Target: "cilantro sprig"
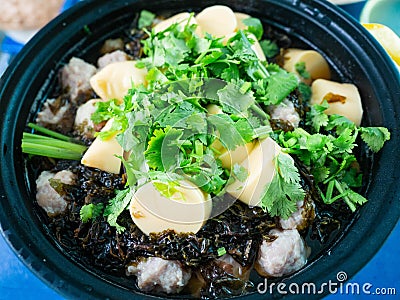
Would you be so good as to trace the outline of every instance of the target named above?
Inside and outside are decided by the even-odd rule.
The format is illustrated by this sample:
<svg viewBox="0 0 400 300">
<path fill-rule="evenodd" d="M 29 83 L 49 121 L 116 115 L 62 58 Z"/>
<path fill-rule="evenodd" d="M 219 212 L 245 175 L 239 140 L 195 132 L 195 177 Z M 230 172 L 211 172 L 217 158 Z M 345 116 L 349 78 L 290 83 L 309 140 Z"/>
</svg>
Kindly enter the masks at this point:
<svg viewBox="0 0 400 300">
<path fill-rule="evenodd" d="M 85 223 L 92 219 L 96 219 L 98 217 L 102 216 L 104 207 L 104 204 L 102 203 L 95 204 L 91 203 L 89 204 L 83 205 L 80 210 L 80 217 L 83 223 Z"/>
<path fill-rule="evenodd" d="M 271 216 L 278 216 L 287 219 L 291 214 L 297 210 L 296 202 L 304 199 L 305 193 L 300 184 L 300 176 L 292 158 L 286 154 L 280 153 L 275 158 L 275 168 L 276 172 L 271 182 L 265 188 L 261 201 L 262 207 L 268 211 Z"/>
<path fill-rule="evenodd" d="M 152 25 L 153 22 L 155 18 L 155 14 L 154 14 L 151 12 L 146 10 L 142 10 L 139 17 L 138 22 L 138 28 L 141 29 L 148 26 Z"/>
<path fill-rule="evenodd" d="M 220 78 L 228 82 L 232 82 L 238 85 L 242 82 L 247 82 L 256 90 L 260 90 L 255 95 L 258 102 L 267 104 L 278 104 L 299 85 L 295 75 L 287 72 L 276 65 L 260 61 L 257 57 L 252 48 L 253 41 L 251 35 L 261 38 L 263 32 L 261 22 L 255 18 L 250 18 L 244 21 L 248 25 L 248 29 L 237 33 L 225 44 L 222 39 L 210 36 L 200 37 L 195 33 L 196 25 L 190 23 L 189 19 L 183 28 L 178 24 L 174 24 L 162 32 L 149 32 L 149 38 L 144 41 L 143 51 L 147 56 L 137 64 L 141 67 L 145 67 L 150 70 L 147 80 L 150 87 L 158 86 L 162 77 L 162 83 L 195 78 Z"/>
<path fill-rule="evenodd" d="M 126 209 L 131 200 L 133 195 L 128 187 L 127 189 L 116 192 L 116 196 L 114 198 L 110 199 L 108 204 L 106 206 L 102 203 L 95 204 L 91 203 L 82 206 L 80 210 L 80 217 L 83 223 L 84 223 L 102 216 L 107 217 L 107 221 L 111 227 L 115 227 L 118 233 L 122 233 L 126 228 L 117 223 L 117 219 L 122 212 Z"/>
<path fill-rule="evenodd" d="M 281 145 L 286 148 L 286 151 L 296 157 L 308 167 L 313 176 L 321 197 L 325 203 L 329 204 L 342 199 L 349 207 L 352 211 L 356 210 L 357 205 L 361 205 L 368 201 L 367 199 L 352 189 L 361 187 L 362 184 L 361 175 L 355 154 L 353 153 L 354 148 L 358 146 L 356 142 L 359 136 L 373 152 L 379 151 L 383 146 L 386 141 L 390 139 L 390 134 L 388 130 L 382 127 L 358 127 L 344 116 L 334 115 L 327 115 L 325 112 L 329 106 L 325 100 L 321 105 L 313 105 L 307 115 L 307 123 L 310 127 L 310 133 L 302 128 L 298 128 L 291 132 L 281 132 L 278 138 Z"/>
</svg>

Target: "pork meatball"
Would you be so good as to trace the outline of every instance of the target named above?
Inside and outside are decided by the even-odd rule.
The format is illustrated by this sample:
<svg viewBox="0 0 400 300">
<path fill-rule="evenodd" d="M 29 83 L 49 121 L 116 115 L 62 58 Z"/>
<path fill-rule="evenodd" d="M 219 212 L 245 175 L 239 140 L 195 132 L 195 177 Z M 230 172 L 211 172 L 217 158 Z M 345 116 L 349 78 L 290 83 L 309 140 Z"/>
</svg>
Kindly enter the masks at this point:
<svg viewBox="0 0 400 300">
<path fill-rule="evenodd" d="M 290 230 L 282 230 L 272 229 L 269 234 L 278 237 L 272 242 L 263 241 L 260 248 L 257 261 L 255 267 L 258 272 L 263 276 L 278 277 L 292 273 L 300 269 L 307 263 L 308 251 L 304 241 L 296 229 Z"/>
<path fill-rule="evenodd" d="M 98 99 L 92 99 L 87 102 L 86 103 L 81 105 L 77 110 L 75 118 L 74 125 L 75 129 L 83 136 L 89 139 L 93 139 L 94 137 L 95 129 L 95 125 L 91 119 L 92 114 L 96 111 L 96 103 L 102 100 Z"/>
<path fill-rule="evenodd" d="M 108 53 L 99 58 L 97 63 L 99 68 L 101 69 L 108 65 L 112 63 L 126 61 L 130 59 L 130 57 L 124 52 L 120 50 L 117 50 L 110 53 Z"/>
<path fill-rule="evenodd" d="M 280 218 L 280 220 L 279 221 L 282 229 L 293 229 L 302 230 L 306 228 L 310 225 L 314 218 L 314 207 L 315 205 L 313 201 L 303 201 L 303 200 L 297 202 L 297 211 L 296 211 L 287 219 Z"/>
<path fill-rule="evenodd" d="M 242 266 L 230 255 L 226 254 L 222 256 L 217 258 L 215 262 L 219 267 L 227 273 L 232 275 L 237 278 L 243 279 L 244 280 L 248 280 L 249 274 L 249 269 Z"/>
<path fill-rule="evenodd" d="M 78 98 L 83 97 L 80 95 L 90 95 L 92 91 L 90 84 L 90 78 L 96 73 L 97 69 L 92 65 L 79 58 L 73 57 L 66 66 L 63 67 L 61 71 L 61 84 L 63 89 L 67 90 L 70 96 L 71 102 L 80 104 Z M 87 96 L 83 96 L 84 99 Z M 83 100 L 88 100 L 87 98 Z"/>
<path fill-rule="evenodd" d="M 40 175 L 36 181 L 36 185 L 37 189 L 36 198 L 38 205 L 44 209 L 48 215 L 52 217 L 58 215 L 62 213 L 66 210 L 68 202 L 66 201 L 62 195 L 58 194 L 56 190 L 50 185 L 50 179 L 60 180 L 62 183 L 70 185 L 74 183 L 75 179 L 75 175 L 69 171 L 64 170 L 55 174 L 48 171 L 43 171 Z"/>
<path fill-rule="evenodd" d="M 137 275 L 137 283 L 140 290 L 147 292 L 151 292 L 158 293 L 163 292 L 169 294 L 179 293 L 186 285 L 191 278 L 191 274 L 190 270 L 185 270 L 179 262 L 177 261 L 166 260 L 158 257 L 149 257 L 149 258 L 142 260 L 136 265 L 128 266 L 127 271 L 128 275 Z"/>
<path fill-rule="evenodd" d="M 56 125 L 64 121 L 65 119 L 70 117 L 69 111 L 71 107 L 70 103 L 65 103 L 61 106 L 59 99 L 48 99 L 44 102 L 42 110 L 38 114 L 36 121 L 38 124 L 43 126 Z"/>
<path fill-rule="evenodd" d="M 125 45 L 123 40 L 120 38 L 116 39 L 107 39 L 104 43 L 100 51 L 103 55 L 104 54 L 110 53 L 117 50 L 123 50 Z"/>
<path fill-rule="evenodd" d="M 293 126 L 293 128 L 297 128 L 299 125 L 300 120 L 300 116 L 299 115 L 295 109 L 294 104 L 290 101 L 286 99 L 279 104 L 277 105 L 271 105 L 268 109 L 270 113 L 271 117 L 271 119 L 278 119 L 287 122 Z"/>
</svg>

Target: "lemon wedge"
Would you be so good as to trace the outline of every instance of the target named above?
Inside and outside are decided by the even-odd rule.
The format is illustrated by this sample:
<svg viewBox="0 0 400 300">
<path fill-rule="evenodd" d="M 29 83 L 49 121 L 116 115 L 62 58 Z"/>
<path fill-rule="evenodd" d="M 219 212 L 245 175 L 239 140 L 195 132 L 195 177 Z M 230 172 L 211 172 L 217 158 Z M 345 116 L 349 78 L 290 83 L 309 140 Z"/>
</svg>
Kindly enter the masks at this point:
<svg viewBox="0 0 400 300">
<path fill-rule="evenodd" d="M 384 25 L 376 23 L 363 23 L 362 25 L 368 30 L 383 47 L 398 66 L 400 66 L 400 37 L 393 31 L 388 27 Z"/>
</svg>

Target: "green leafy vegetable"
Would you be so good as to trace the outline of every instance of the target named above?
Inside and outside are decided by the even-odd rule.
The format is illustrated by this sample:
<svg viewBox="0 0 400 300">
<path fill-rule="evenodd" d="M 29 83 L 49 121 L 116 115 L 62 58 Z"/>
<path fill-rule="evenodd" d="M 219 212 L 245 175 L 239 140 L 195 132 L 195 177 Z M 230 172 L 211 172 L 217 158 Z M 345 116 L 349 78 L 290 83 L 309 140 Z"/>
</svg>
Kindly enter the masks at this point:
<svg viewBox="0 0 400 300">
<path fill-rule="evenodd" d="M 306 67 L 305 62 L 297 62 L 295 65 L 295 69 L 298 74 L 303 78 L 306 79 L 310 79 L 311 77 L 310 73 L 307 71 Z"/>
<path fill-rule="evenodd" d="M 311 91 L 311 87 L 308 85 L 302 82 L 300 82 L 298 88 L 299 91 L 302 96 L 304 101 L 309 101 L 311 98 L 312 93 Z"/>
<path fill-rule="evenodd" d="M 247 112 L 250 107 L 255 104 L 255 99 L 251 93 L 241 93 L 240 89 L 236 85 L 228 83 L 224 88 L 220 89 L 217 93 L 224 112 L 232 114 L 244 115 L 245 117 L 247 114 Z"/>
<path fill-rule="evenodd" d="M 248 18 L 241 21 L 247 26 L 247 30 L 253 34 L 259 41 L 262 37 L 263 33 L 263 26 L 261 22 L 258 18 Z"/>
<path fill-rule="evenodd" d="M 217 249 L 217 253 L 218 257 L 220 257 L 226 254 L 227 253 L 225 247 L 222 247 Z"/>
<path fill-rule="evenodd" d="M 300 184 L 300 176 L 292 158 L 285 154 L 279 154 L 275 159 L 275 164 L 276 172 L 271 183 L 270 183 L 265 187 L 261 201 L 262 208 L 267 210 L 271 216 L 279 216 L 286 219 L 294 212 L 297 210 L 296 202 L 304 199 L 305 193 Z"/>
<path fill-rule="evenodd" d="M 271 74 L 267 81 L 267 85 L 265 97 L 268 101 L 267 102 L 275 105 L 278 104 L 285 98 L 294 90 L 298 87 L 298 81 L 296 77 L 293 73 L 289 73 L 281 69 L 277 70 L 275 67 L 274 69 L 275 72 Z"/>
<path fill-rule="evenodd" d="M 237 146 L 244 145 L 245 142 L 239 132 L 236 130 L 234 121 L 226 114 L 217 114 L 215 115 L 210 115 L 207 119 L 209 123 L 216 127 L 216 128 L 219 133 L 221 142 L 223 143 L 226 148 L 230 150 L 234 150 Z"/>
<path fill-rule="evenodd" d="M 316 132 L 320 131 L 321 127 L 325 127 L 328 125 L 329 119 L 328 115 L 324 113 L 328 108 L 329 106 L 328 102 L 325 99 L 322 104 L 318 105 L 318 104 L 311 106 L 311 109 L 309 114 L 307 114 L 307 125 L 311 125 Z"/>
<path fill-rule="evenodd" d="M 288 152 L 298 157 L 305 165 L 309 167 L 319 188 L 321 197 L 325 203 L 329 204 L 342 199 L 349 207 L 354 212 L 357 205 L 361 205 L 367 201 L 364 197 L 351 189 L 351 187 L 361 187 L 362 176 L 359 172 L 359 168 L 356 157 L 353 153 L 353 149 L 357 146 L 356 141 L 360 132 L 361 137 L 374 152 L 381 149 L 385 141 L 390 140 L 390 133 L 386 128 L 378 127 L 358 127 L 344 116 L 324 114 L 326 110 L 329 106 L 326 100 L 320 105 L 313 105 L 307 115 L 307 125 L 310 125 L 313 132 L 312 134 L 303 129 L 297 128 L 293 132 L 281 133 L 279 139 L 283 146 L 286 147 Z"/>
<path fill-rule="evenodd" d="M 390 133 L 387 128 L 381 127 L 362 127 L 361 129 L 360 127 L 361 137 L 363 140 L 369 147 L 373 152 L 377 152 L 383 147 L 384 143 L 390 139 Z"/>
<path fill-rule="evenodd" d="M 267 58 L 272 58 L 278 55 L 280 51 L 279 47 L 278 46 L 276 43 L 269 40 L 262 40 L 261 42 L 260 40 L 260 45 L 264 53 Z"/>
<path fill-rule="evenodd" d="M 148 26 L 152 25 L 153 21 L 155 17 L 155 14 L 151 13 L 151 12 L 146 10 L 142 10 L 139 17 L 138 24 L 138 28 L 141 29 Z"/>
<path fill-rule="evenodd" d="M 177 194 L 180 194 L 183 201 L 183 194 L 179 192 L 176 188 L 176 187 L 180 185 L 177 182 L 173 181 L 163 182 L 157 181 L 153 181 L 153 184 L 156 188 L 161 194 L 162 195 L 167 198 L 170 198 Z"/>
<path fill-rule="evenodd" d="M 153 132 L 154 136 L 150 139 L 148 147 L 145 152 L 145 156 L 147 160 L 148 165 L 152 168 L 156 169 L 160 171 L 170 171 L 175 165 L 181 155 L 180 144 L 179 140 L 183 134 L 182 130 L 178 130 L 169 126 L 164 129 L 157 129 Z"/>
<path fill-rule="evenodd" d="M 273 132 L 269 122 L 269 115 L 263 110 L 266 106 L 279 104 L 297 88 L 305 102 L 311 98 L 311 90 L 308 85 L 298 82 L 297 76 L 284 70 L 275 64 L 259 60 L 252 48 L 255 36 L 259 41 L 264 33 L 259 19 L 251 18 L 244 21 L 248 29 L 239 31 L 226 41 L 207 34 L 201 37 L 196 34 L 196 26 L 188 21 L 173 25 L 161 32 L 148 32 L 149 37 L 142 42 L 144 57 L 136 65 L 148 69 L 147 86 L 133 87 L 121 103 L 115 100 L 99 104 L 98 109 L 92 118 L 97 122 L 114 119 L 110 132 L 102 132 L 99 136 L 115 134 L 126 152 L 131 153 L 130 158 L 122 159 L 127 175 L 128 185 L 132 188 L 144 182 L 157 181 L 157 188 L 166 196 L 172 195 L 179 180 L 189 179 L 206 193 L 217 195 L 223 192 L 230 176 L 242 181 L 246 180 L 249 171 L 237 164 L 227 171 L 216 157 L 219 152 L 214 145 L 217 138 L 226 149 L 232 150 L 256 139 L 271 136 L 291 155 L 279 154 L 275 159 L 276 173 L 272 181 L 265 189 L 262 199 L 262 206 L 273 216 L 287 218 L 297 209 L 296 202 L 304 199 L 304 192 L 300 184 L 300 176 L 293 159 L 300 160 L 310 171 L 324 202 L 328 204 L 341 200 L 347 203 L 352 211 L 367 200 L 351 189 L 360 186 L 362 177 L 353 151 L 359 135 L 373 151 L 378 151 L 390 137 L 389 132 L 382 128 L 359 128 L 346 118 L 338 115 L 327 116 L 328 102 L 311 106 L 306 115 L 306 127 L 286 132 Z M 130 192 L 112 199 L 113 214 L 108 205 L 105 212 L 111 224 L 121 230 L 116 220 L 129 201 Z M 275 57 L 281 51 L 275 42 L 266 40 L 259 43 L 268 58 Z M 310 77 L 304 63 L 298 63 L 295 70 L 305 79 Z M 223 113 L 211 115 L 207 113 L 208 104 L 216 104 L 222 108 Z M 143 169 L 144 161 L 151 169 Z"/>
<path fill-rule="evenodd" d="M 241 182 L 245 182 L 248 176 L 248 170 L 242 166 L 236 163 L 233 167 L 232 171 L 235 178 Z"/>
<path fill-rule="evenodd" d="M 103 203 L 101 203 L 95 204 L 91 203 L 89 204 L 83 205 L 80 210 L 80 217 L 83 223 L 85 223 L 92 219 L 94 219 L 102 215 L 104 206 Z"/>
<path fill-rule="evenodd" d="M 133 192 L 134 191 L 129 188 L 128 189 L 122 190 L 117 192 L 116 196 L 112 199 L 110 200 L 108 204 L 104 210 L 104 216 L 107 217 L 107 221 L 110 225 L 111 226 L 116 227 L 116 229 L 118 233 L 122 233 L 125 229 L 126 228 L 122 226 L 117 223 L 117 220 L 120 214 L 126 209 L 130 202 L 133 196 Z"/>
</svg>

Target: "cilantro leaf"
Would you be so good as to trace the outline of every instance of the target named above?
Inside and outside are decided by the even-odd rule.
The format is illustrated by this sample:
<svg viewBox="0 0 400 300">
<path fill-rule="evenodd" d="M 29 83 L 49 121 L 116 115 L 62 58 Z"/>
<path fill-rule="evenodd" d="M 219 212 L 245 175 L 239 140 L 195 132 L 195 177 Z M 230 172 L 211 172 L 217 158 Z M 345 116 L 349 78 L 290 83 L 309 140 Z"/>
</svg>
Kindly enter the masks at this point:
<svg viewBox="0 0 400 300">
<path fill-rule="evenodd" d="M 295 65 L 295 69 L 298 74 L 303 78 L 306 79 L 310 79 L 311 77 L 310 73 L 307 71 L 306 67 L 305 62 L 297 62 Z"/>
<path fill-rule="evenodd" d="M 167 198 L 171 198 L 178 193 L 182 194 L 175 188 L 180 185 L 178 183 L 178 182 L 167 180 L 169 181 L 154 181 L 153 184 L 155 187 L 161 194 L 162 195 Z"/>
<path fill-rule="evenodd" d="M 158 129 L 154 130 L 153 135 L 150 140 L 148 144 L 147 150 L 145 152 L 145 157 L 149 166 L 157 170 L 162 171 L 170 171 L 179 164 L 181 153 L 179 140 L 183 134 L 183 131 L 168 126 L 164 129 Z"/>
<path fill-rule="evenodd" d="M 116 229 L 118 233 L 122 233 L 125 229 L 126 228 L 122 226 L 117 223 L 117 220 L 119 216 L 127 207 L 131 200 L 133 196 L 133 192 L 134 191 L 129 188 L 128 189 L 122 190 L 117 192 L 116 196 L 112 199 L 110 200 L 104 211 L 104 216 L 107 217 L 107 221 L 110 225 L 111 226 L 116 227 Z"/>
<path fill-rule="evenodd" d="M 311 88 L 311 87 L 303 82 L 300 82 L 298 88 L 299 92 L 301 95 L 304 101 L 309 101 L 311 98 L 312 93 Z"/>
<path fill-rule="evenodd" d="M 294 162 L 292 158 L 287 154 L 280 154 L 275 158 L 276 160 L 275 164 L 278 172 L 281 178 L 287 183 L 292 184 L 290 183 L 295 183 L 300 181 L 300 176 L 297 168 L 294 164 Z"/>
<path fill-rule="evenodd" d="M 294 160 L 289 156 L 285 154 L 279 154 L 275 159 L 275 164 L 276 172 L 270 184 L 267 184 L 264 190 L 261 200 L 261 206 L 272 216 L 278 216 L 286 220 L 291 214 L 297 210 L 296 202 L 304 199 L 305 193 L 300 184 L 300 176 L 298 171 L 294 164 Z"/>
<path fill-rule="evenodd" d="M 164 110 L 155 120 L 161 127 L 171 126 L 171 127 L 184 129 L 185 135 L 190 135 L 194 132 L 202 133 L 206 132 L 207 125 L 205 115 L 206 114 L 197 107 L 188 101 L 183 101 L 175 105 L 171 105 Z"/>
<path fill-rule="evenodd" d="M 362 185 L 362 175 L 358 169 L 354 167 L 349 169 L 345 174 L 343 178 L 343 182 L 347 184 L 350 187 L 361 187 Z"/>
<path fill-rule="evenodd" d="M 390 133 L 387 128 L 381 127 L 361 127 L 360 129 L 362 141 L 363 140 L 373 152 L 378 152 L 383 146 L 385 141 L 388 141 L 390 138 Z"/>
<path fill-rule="evenodd" d="M 176 37 L 172 34 L 170 34 L 162 40 L 161 45 L 162 48 L 165 49 L 165 62 L 170 65 L 172 66 L 176 66 L 180 63 L 184 61 L 188 54 L 190 50 L 185 41 Z"/>
<path fill-rule="evenodd" d="M 359 205 L 363 205 L 365 203 L 369 201 L 364 197 L 358 193 L 350 189 L 348 189 L 348 193 L 347 197 L 354 203 Z"/>
<path fill-rule="evenodd" d="M 328 144 L 329 140 L 329 137 L 325 135 L 319 134 L 312 134 L 314 135 L 309 135 L 306 137 L 306 141 L 305 146 L 308 151 L 313 152 L 324 150 L 324 147 Z"/>
<path fill-rule="evenodd" d="M 96 105 L 96 110 L 91 116 L 91 120 L 96 124 L 100 123 L 103 121 L 109 120 L 115 116 L 115 109 L 118 105 L 118 101 L 117 99 L 113 99 L 108 101 L 103 102 L 103 101 L 96 102 L 95 107 Z"/>
<path fill-rule="evenodd" d="M 279 54 L 280 50 L 278 46 L 275 42 L 268 40 L 262 40 L 261 42 L 260 40 L 260 45 L 264 53 L 267 58 L 272 58 Z"/>
<path fill-rule="evenodd" d="M 103 210 L 104 206 L 103 203 L 101 203 L 95 204 L 91 203 L 89 204 L 83 205 L 80 210 L 80 217 L 83 223 L 85 223 L 89 221 L 90 219 L 94 219 L 102 215 Z"/>
<path fill-rule="evenodd" d="M 340 134 L 333 142 L 333 144 L 336 148 L 337 153 L 342 153 L 346 152 L 351 153 L 351 151 L 356 145 L 355 143 L 357 136 L 352 129 L 348 128 L 345 128 Z"/>
<path fill-rule="evenodd" d="M 327 179 L 329 177 L 330 173 L 330 169 L 326 166 L 318 166 L 314 168 L 313 168 L 311 172 L 314 177 L 314 179 L 316 183 L 320 183 Z"/>
<path fill-rule="evenodd" d="M 335 128 L 336 128 L 336 132 L 339 134 L 346 129 L 355 129 L 356 125 L 354 123 L 344 116 L 334 114 L 329 116 L 329 122 L 327 126 L 326 125 L 326 130 L 331 130 Z"/>
<path fill-rule="evenodd" d="M 279 71 L 271 74 L 267 81 L 266 93 L 265 96 L 269 103 L 275 105 L 279 104 L 283 100 L 294 90 L 298 87 L 298 81 L 296 76 L 292 73 L 287 72 L 281 68 Z"/>
<path fill-rule="evenodd" d="M 244 93 L 241 92 L 239 87 L 233 84 L 229 83 L 225 87 L 217 92 L 219 100 L 224 112 L 232 114 L 246 115 L 248 108 L 256 102 L 252 94 L 248 92 Z"/>
<path fill-rule="evenodd" d="M 146 10 L 142 10 L 139 17 L 138 24 L 138 28 L 141 29 L 148 26 L 152 25 L 153 21 L 155 17 L 155 14 L 151 13 L 151 12 Z"/>
<path fill-rule="evenodd" d="M 244 25 L 248 26 L 247 27 L 247 31 L 251 32 L 259 41 L 262 37 L 263 33 L 263 26 L 261 22 L 258 18 L 247 18 L 242 21 Z"/>
<path fill-rule="evenodd" d="M 211 115 L 207 117 L 208 122 L 216 128 L 220 136 L 220 140 L 225 146 L 229 150 L 234 150 L 237 146 L 244 145 L 245 142 L 240 134 L 236 129 L 233 121 L 228 115 L 224 114 L 214 114 L 216 115 Z"/>
<path fill-rule="evenodd" d="M 186 161 L 186 165 L 182 165 L 182 169 L 186 175 L 187 175 L 191 178 L 189 180 L 195 184 L 207 193 L 219 194 L 223 188 L 227 181 L 225 178 L 225 173 L 221 166 L 220 161 L 215 159 L 214 154 L 209 148 L 206 148 L 204 152 L 200 157 L 194 153 L 191 153 L 189 157 L 190 159 Z"/>
<path fill-rule="evenodd" d="M 256 136 L 255 128 L 258 128 L 252 126 L 247 118 L 240 118 L 240 119 L 236 121 L 234 125 L 237 131 L 241 136 L 246 143 L 250 142 L 251 141 L 258 136 Z"/>
<path fill-rule="evenodd" d="M 262 208 L 267 211 L 273 217 L 277 216 L 285 219 L 289 218 L 291 214 L 297 210 L 296 202 L 304 199 L 304 192 L 302 192 L 300 184 L 289 184 L 284 181 L 280 176 L 276 174 L 273 179 L 271 183 L 266 186 L 264 193 L 262 197 Z M 287 197 L 291 194 L 291 198 Z"/>
<path fill-rule="evenodd" d="M 324 113 L 329 106 L 328 102 L 325 99 L 321 105 L 316 104 L 312 105 L 310 110 L 307 114 L 306 116 L 307 120 L 306 124 L 312 126 L 315 131 L 315 132 L 319 132 L 322 126 L 323 127 L 324 127 L 328 125 L 329 119 L 328 115 Z"/>
<path fill-rule="evenodd" d="M 241 182 L 245 182 L 249 174 L 248 175 L 248 170 L 242 166 L 236 163 L 234 165 L 232 170 L 233 176 Z"/>
</svg>

